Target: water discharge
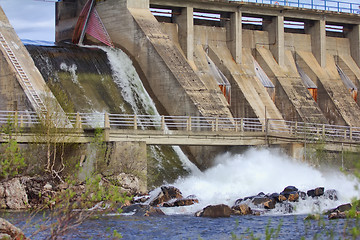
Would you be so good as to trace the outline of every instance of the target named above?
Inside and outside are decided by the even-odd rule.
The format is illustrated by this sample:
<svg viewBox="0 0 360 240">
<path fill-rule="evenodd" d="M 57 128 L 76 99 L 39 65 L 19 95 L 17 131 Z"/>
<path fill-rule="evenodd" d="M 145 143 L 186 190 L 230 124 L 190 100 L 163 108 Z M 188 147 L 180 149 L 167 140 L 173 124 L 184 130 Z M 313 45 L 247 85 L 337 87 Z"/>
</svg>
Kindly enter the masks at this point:
<svg viewBox="0 0 360 240">
<path fill-rule="evenodd" d="M 135 68 L 132 63 L 131 59 L 120 49 L 115 49 L 107 47 L 98 47 L 101 49 L 107 54 L 113 73 L 114 81 L 119 87 L 122 91 L 122 95 L 125 100 L 131 105 L 134 114 L 141 115 L 141 114 L 154 115 L 160 118 L 161 116 L 157 110 L 155 104 L 147 92 Z M 177 146 L 172 146 L 173 149 L 178 156 L 182 163 L 184 168 L 194 173 L 199 171 L 197 167 L 188 159 L 181 149 Z M 154 155 L 156 155 L 154 147 L 151 147 L 152 151 Z M 141 122 L 139 125 L 141 126 Z"/>
<path fill-rule="evenodd" d="M 353 197 L 358 196 L 358 192 L 354 189 L 357 181 L 349 176 L 346 176 L 339 171 L 335 170 L 323 172 L 312 167 L 306 163 L 297 161 L 276 150 L 262 149 L 257 149 L 253 148 L 242 154 L 232 154 L 228 153 L 222 154 L 217 157 L 215 166 L 201 173 L 197 173 L 185 178 L 177 180 L 173 185 L 180 189 L 185 197 L 189 195 L 196 195 L 200 202 L 198 205 L 187 209 L 183 208 L 168 213 L 187 212 L 193 212 L 202 208 L 210 204 L 219 204 L 223 203 L 232 206 L 237 199 L 256 195 L 261 192 L 268 193 L 281 192 L 285 187 L 290 185 L 295 186 L 301 191 L 305 191 L 319 187 L 325 187 L 325 189 L 337 189 L 339 199 L 336 201 L 325 199 L 309 199 L 295 203 L 295 213 L 301 214 L 321 211 L 327 209 L 333 208 L 343 203 L 350 202 Z M 275 209 L 272 213 L 276 213 Z"/>
</svg>

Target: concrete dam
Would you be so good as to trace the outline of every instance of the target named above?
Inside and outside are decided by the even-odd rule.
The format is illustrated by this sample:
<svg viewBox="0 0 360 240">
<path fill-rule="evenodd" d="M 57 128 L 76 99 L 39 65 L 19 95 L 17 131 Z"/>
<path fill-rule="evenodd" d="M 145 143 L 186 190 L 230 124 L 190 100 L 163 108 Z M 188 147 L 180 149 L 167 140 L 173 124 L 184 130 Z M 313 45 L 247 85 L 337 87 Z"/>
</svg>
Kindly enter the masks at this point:
<svg viewBox="0 0 360 240">
<path fill-rule="evenodd" d="M 357 95 L 360 77 L 360 16 L 356 14 L 297 8 L 285 6 L 228 1 L 192 0 L 176 1 L 154 0 L 109 0 L 103 1 L 68 0 L 56 3 L 56 47 L 24 47 L 1 10 L 1 29 L 2 36 L 0 90 L 1 110 L 14 111 L 32 110 L 42 112 L 47 98 L 58 99 L 57 107 L 63 112 L 79 112 L 104 111 L 114 114 L 148 114 L 146 104 L 138 102 L 131 106 L 119 92 L 122 88 L 112 81 L 120 74 L 107 62 L 116 52 L 88 47 L 109 45 L 122 50 L 130 57 L 143 86 L 150 96 L 142 102 L 154 102 L 159 115 L 172 116 L 192 116 L 202 118 L 227 118 L 235 125 L 238 118 L 254 118 L 265 126 L 268 119 L 321 124 L 331 124 L 354 127 L 360 127 L 360 111 Z M 122 154 L 126 152 L 136 152 L 140 160 L 135 168 L 146 174 L 150 170 L 139 165 L 146 165 L 146 143 L 113 143 L 112 160 L 107 171 L 126 158 L 134 158 L 133 153 Z M 214 156 L 230 148 L 226 146 L 183 146 L 182 148 L 193 162 L 202 169 L 211 166 Z M 153 155 L 164 153 L 163 160 L 174 155 L 174 148 L 163 146 L 150 146 Z M 290 142 L 290 155 L 298 155 Z M 87 47 L 68 46 L 71 41 Z M 172 174 L 177 176 L 179 172 L 167 173 L 162 171 L 158 175 Z M 175 158 L 171 164 L 182 164 Z M 70 102 L 63 100 L 64 94 Z"/>
<path fill-rule="evenodd" d="M 321 11 L 283 6 L 224 1 L 179 1 L 147 0 L 128 1 L 108 0 L 96 2 L 95 8 L 113 44 L 122 49 L 133 59 L 147 88 L 153 93 L 153 97 L 166 113 L 172 115 L 243 117 L 265 118 L 359 126 L 360 111 L 356 94 L 359 83 L 360 48 L 359 15 L 326 11 Z M 56 42 L 72 40 L 78 17 L 86 1 L 68 1 L 57 4 Z M 102 44 L 88 33 L 83 41 L 87 44 Z M 249 24 L 250 19 L 261 19 L 257 24 Z M 331 26 L 341 26 L 339 31 L 331 31 Z M 299 24 L 301 28 L 288 28 L 293 23 Z M 228 91 L 222 91 L 222 87 L 228 86 Z M 155 14 L 165 10 L 167 14 Z M 218 74 L 213 74 L 214 67 Z M 210 14 L 215 17 L 205 17 Z M 225 83 L 220 76 L 225 78 Z"/>
</svg>

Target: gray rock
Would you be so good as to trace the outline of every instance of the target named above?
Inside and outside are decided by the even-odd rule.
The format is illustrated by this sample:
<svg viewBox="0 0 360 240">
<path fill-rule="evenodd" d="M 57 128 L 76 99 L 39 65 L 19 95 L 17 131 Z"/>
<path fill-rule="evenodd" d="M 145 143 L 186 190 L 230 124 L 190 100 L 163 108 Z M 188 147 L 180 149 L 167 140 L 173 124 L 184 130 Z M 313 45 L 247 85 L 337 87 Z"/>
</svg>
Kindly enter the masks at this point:
<svg viewBox="0 0 360 240">
<path fill-rule="evenodd" d="M 138 178 L 131 174 L 121 173 L 115 177 L 117 182 L 116 185 L 118 185 L 122 187 L 126 190 L 133 194 L 138 193 L 140 190 L 140 182 Z"/>
<path fill-rule="evenodd" d="M 224 204 L 221 204 L 217 205 L 210 205 L 206 207 L 202 210 L 196 213 L 195 214 L 196 217 L 208 217 L 213 218 L 226 217 L 230 217 L 230 216 L 232 212 L 229 206 L 228 206 Z"/>
<path fill-rule="evenodd" d="M 16 227 L 12 224 L 6 220 L 2 218 L 0 218 L 0 239 L 7 239 L 6 237 L 8 236 L 10 237 L 9 239 L 13 239 L 16 240 L 20 239 L 25 240 L 29 240 L 20 229 Z M 1 238 L 2 237 L 4 238 Z"/>
<path fill-rule="evenodd" d="M 22 185 L 19 178 L 15 178 L 3 183 L 3 185 L 5 192 L 5 199 L 7 208 L 16 210 L 29 208 L 28 207 L 28 199 L 24 185 Z"/>
</svg>

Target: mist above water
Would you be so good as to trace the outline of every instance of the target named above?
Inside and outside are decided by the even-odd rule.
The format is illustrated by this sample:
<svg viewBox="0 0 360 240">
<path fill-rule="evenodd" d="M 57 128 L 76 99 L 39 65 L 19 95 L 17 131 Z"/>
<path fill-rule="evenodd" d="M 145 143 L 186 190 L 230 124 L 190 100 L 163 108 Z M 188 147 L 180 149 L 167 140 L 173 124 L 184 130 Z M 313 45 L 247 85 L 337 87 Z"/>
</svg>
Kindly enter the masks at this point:
<svg viewBox="0 0 360 240">
<path fill-rule="evenodd" d="M 237 199 L 255 195 L 261 192 L 266 194 L 270 194 L 275 192 L 280 193 L 285 187 L 290 185 L 295 186 L 301 191 L 305 191 L 319 187 L 325 187 L 325 190 L 330 189 L 335 189 L 338 193 L 339 201 L 334 201 L 320 198 L 319 200 L 310 199 L 296 203 L 295 213 L 307 213 L 332 208 L 344 203 L 350 202 L 352 198 L 358 196 L 358 192 L 354 189 L 357 182 L 354 178 L 345 175 L 337 170 L 323 172 L 310 166 L 309 164 L 295 160 L 277 150 L 261 149 L 252 148 L 243 154 L 233 154 L 227 153 L 219 155 L 215 161 L 215 166 L 201 173 L 194 173 L 190 176 L 186 178 L 177 180 L 174 185 L 182 191 L 184 197 L 191 195 L 196 195 L 200 202 L 196 208 L 200 209 L 210 204 L 226 204 L 232 207 Z"/>
</svg>

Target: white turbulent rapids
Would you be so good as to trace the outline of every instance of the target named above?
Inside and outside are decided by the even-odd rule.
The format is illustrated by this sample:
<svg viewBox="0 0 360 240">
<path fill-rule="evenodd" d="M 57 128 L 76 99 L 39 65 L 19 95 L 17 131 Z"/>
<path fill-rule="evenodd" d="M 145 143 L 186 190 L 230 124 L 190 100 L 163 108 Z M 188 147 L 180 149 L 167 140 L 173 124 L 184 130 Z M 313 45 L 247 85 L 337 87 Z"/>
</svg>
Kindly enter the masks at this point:
<svg viewBox="0 0 360 240">
<path fill-rule="evenodd" d="M 226 204 L 232 207 L 236 199 L 256 195 L 260 192 L 268 193 L 281 192 L 285 187 L 290 185 L 295 186 L 301 191 L 305 191 L 318 187 L 325 187 L 325 189 L 337 189 L 339 200 L 335 201 L 320 198 L 319 200 L 309 199 L 294 204 L 295 208 L 295 214 L 304 214 L 314 212 L 318 212 L 335 207 L 343 203 L 350 202 L 352 198 L 359 195 L 355 188 L 357 181 L 349 176 L 346 176 L 338 171 L 334 170 L 322 172 L 303 162 L 297 161 L 276 150 L 260 149 L 253 148 L 242 154 L 233 154 L 228 153 L 220 155 L 216 158 L 216 165 L 202 173 L 197 173 L 183 179 L 177 180 L 173 185 L 180 189 L 184 197 L 191 195 L 196 195 L 200 203 L 191 207 L 171 208 L 162 208 L 168 214 L 191 213 L 204 207 L 211 204 Z M 280 209 L 271 211 L 273 215 Z"/>
</svg>

